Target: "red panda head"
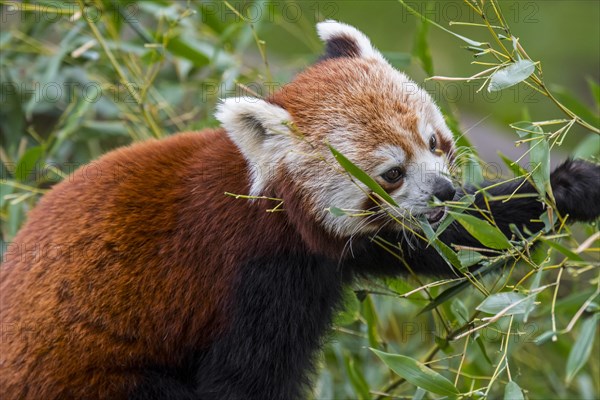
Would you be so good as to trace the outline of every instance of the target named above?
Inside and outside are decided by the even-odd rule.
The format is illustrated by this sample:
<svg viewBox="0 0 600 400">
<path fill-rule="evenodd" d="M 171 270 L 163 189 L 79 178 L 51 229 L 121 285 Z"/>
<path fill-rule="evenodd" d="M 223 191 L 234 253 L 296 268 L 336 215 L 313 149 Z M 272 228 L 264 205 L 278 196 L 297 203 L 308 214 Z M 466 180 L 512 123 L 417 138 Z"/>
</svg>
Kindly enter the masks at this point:
<svg viewBox="0 0 600 400">
<path fill-rule="evenodd" d="M 399 206 L 393 213 L 402 217 L 426 216 L 434 224 L 445 214 L 441 209 L 431 207 L 433 196 L 441 200 L 452 200 L 454 190 L 448 176 L 448 162 L 453 151 L 453 138 L 439 110 L 429 95 L 402 73 L 393 68 L 371 44 L 366 36 L 353 27 L 333 21 L 325 21 L 317 25 L 319 35 L 326 45 L 326 52 L 321 59 L 268 99 L 264 100 L 248 97 L 228 98 L 220 104 L 216 115 L 249 164 L 251 186 L 250 195 L 264 195 L 266 189 L 275 187 L 281 177 L 290 180 L 302 197 L 311 218 L 331 233 L 340 237 L 377 230 L 390 218 L 372 218 L 369 223 L 354 216 L 336 216 L 328 211 L 331 207 L 350 210 L 363 210 L 374 207 L 365 186 L 350 184 L 326 145 L 331 145 L 373 178 L 387 191 Z"/>
</svg>

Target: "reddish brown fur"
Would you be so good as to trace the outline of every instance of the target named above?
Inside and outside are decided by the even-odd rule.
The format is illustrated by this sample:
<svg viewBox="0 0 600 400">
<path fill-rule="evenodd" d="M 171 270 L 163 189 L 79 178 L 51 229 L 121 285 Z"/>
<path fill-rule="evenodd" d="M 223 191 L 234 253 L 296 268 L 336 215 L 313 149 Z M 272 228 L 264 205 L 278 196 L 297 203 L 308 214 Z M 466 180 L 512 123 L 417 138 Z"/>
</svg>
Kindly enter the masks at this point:
<svg viewBox="0 0 600 400">
<path fill-rule="evenodd" d="M 256 256 L 269 254 L 276 249 L 294 249 L 302 245 L 299 236 L 285 215 L 295 214 L 303 236 L 312 248 L 324 252 L 332 250 L 331 240 L 302 220 L 303 213 L 294 214 L 293 209 L 300 206 L 285 187 L 272 189 L 289 200 L 286 213 L 265 213 L 274 204 L 258 200 L 258 207 L 251 206 L 249 201 L 225 196 L 225 191 L 243 194 L 248 192 L 246 164 L 241 155 L 223 130 L 210 130 L 197 133 L 180 134 L 161 141 L 151 141 L 109 153 L 94 163 L 101 176 L 86 176 L 84 167 L 48 193 L 28 216 L 28 221 L 9 248 L 0 270 L 0 306 L 3 331 L 0 355 L 0 392 L 6 400 L 20 398 L 118 398 L 116 394 L 136 381 L 138 370 L 147 365 L 178 365 L 190 351 L 207 345 L 227 325 L 226 304 L 236 260 L 247 258 L 249 247 Z M 37 246 L 42 254 L 34 255 L 29 251 Z M 157 237 L 166 238 L 158 244 Z"/>
<path fill-rule="evenodd" d="M 357 143 L 357 151 L 364 155 L 371 154 L 383 143 L 400 147 L 406 152 L 408 162 L 418 147 L 427 146 L 418 130 L 418 111 L 410 108 L 407 99 L 408 93 L 401 93 L 389 78 L 390 70 L 375 63 L 371 60 L 359 58 L 334 59 L 322 61 L 301 73 L 291 82 L 269 99 L 273 103 L 285 108 L 292 116 L 300 132 L 310 135 L 317 143 L 329 133 L 337 129 L 346 132 L 363 132 L 365 138 L 369 139 Z M 337 116 L 344 119 L 335 119 L 328 109 L 336 111 Z M 393 95 L 385 95 L 393 91 Z"/>
</svg>

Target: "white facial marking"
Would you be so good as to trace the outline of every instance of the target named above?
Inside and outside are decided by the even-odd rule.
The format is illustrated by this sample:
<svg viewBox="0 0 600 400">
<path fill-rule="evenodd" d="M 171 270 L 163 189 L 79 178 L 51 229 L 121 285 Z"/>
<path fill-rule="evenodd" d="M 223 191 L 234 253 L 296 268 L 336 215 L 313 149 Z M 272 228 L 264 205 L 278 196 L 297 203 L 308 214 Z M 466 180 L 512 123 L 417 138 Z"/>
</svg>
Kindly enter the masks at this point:
<svg viewBox="0 0 600 400">
<path fill-rule="evenodd" d="M 378 176 L 384 173 L 390 169 L 396 167 L 402 167 L 404 163 L 406 158 L 405 153 L 403 149 L 397 146 L 388 145 L 384 145 L 379 149 L 375 152 L 375 158 L 385 160 L 379 163 L 373 171 L 373 176 Z"/>
<path fill-rule="evenodd" d="M 250 175 L 250 196 L 256 196 L 261 195 L 267 183 L 273 178 L 277 164 L 291 151 L 293 142 L 292 135 L 288 125 L 292 119 L 288 112 L 280 107 L 260 99 L 250 97 L 226 98 L 218 105 L 215 117 L 219 120 L 229 136 L 240 150 L 247 162 Z"/>
</svg>

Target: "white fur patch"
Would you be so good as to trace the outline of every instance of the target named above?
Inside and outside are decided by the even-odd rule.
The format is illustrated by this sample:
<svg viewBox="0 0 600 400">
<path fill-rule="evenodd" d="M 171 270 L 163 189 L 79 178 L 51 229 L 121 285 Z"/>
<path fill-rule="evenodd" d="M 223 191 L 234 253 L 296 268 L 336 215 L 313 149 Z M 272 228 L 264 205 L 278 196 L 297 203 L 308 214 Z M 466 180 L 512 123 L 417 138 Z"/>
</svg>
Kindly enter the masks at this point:
<svg viewBox="0 0 600 400">
<path fill-rule="evenodd" d="M 317 31 L 320 38 L 325 42 L 326 42 L 337 37 L 344 36 L 353 39 L 357 46 L 360 52 L 360 57 L 365 58 L 373 58 L 387 63 L 387 62 L 378 50 L 373 47 L 367 36 L 352 26 L 332 20 L 327 20 L 317 24 Z"/>
<path fill-rule="evenodd" d="M 288 112 L 280 107 L 260 99 L 245 96 L 241 97 L 224 99 L 217 107 L 215 115 L 247 161 L 250 177 L 250 196 L 259 196 L 267 184 L 272 178 L 278 165 L 290 150 L 293 143 L 292 134 L 288 126 L 292 119 Z"/>
</svg>

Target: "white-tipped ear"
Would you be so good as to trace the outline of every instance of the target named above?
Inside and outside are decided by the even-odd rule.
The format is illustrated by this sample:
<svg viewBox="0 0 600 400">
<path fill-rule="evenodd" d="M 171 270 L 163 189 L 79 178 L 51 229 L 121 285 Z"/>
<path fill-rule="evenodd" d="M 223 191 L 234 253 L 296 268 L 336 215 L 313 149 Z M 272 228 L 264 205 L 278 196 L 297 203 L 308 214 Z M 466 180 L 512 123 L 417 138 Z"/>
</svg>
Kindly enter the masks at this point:
<svg viewBox="0 0 600 400">
<path fill-rule="evenodd" d="M 271 177 L 277 166 L 290 150 L 293 143 L 291 131 L 288 126 L 292 119 L 289 113 L 281 107 L 253 97 L 238 97 L 224 99 L 217 107 L 215 117 L 219 120 L 229 136 L 247 160 L 250 173 L 250 195 L 259 196 Z"/>
<path fill-rule="evenodd" d="M 330 58 L 349 57 L 372 58 L 386 62 L 381 53 L 372 46 L 370 41 L 367 36 L 355 28 L 349 25 L 332 20 L 327 20 L 317 24 L 317 31 L 319 36 L 326 44 L 324 59 Z"/>
</svg>

